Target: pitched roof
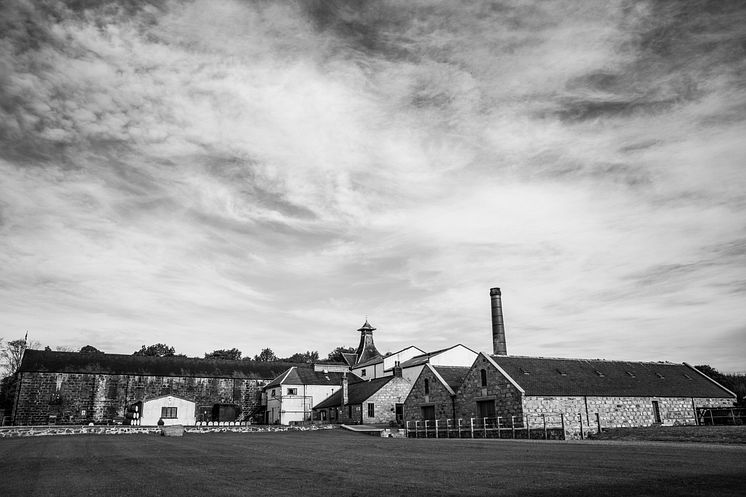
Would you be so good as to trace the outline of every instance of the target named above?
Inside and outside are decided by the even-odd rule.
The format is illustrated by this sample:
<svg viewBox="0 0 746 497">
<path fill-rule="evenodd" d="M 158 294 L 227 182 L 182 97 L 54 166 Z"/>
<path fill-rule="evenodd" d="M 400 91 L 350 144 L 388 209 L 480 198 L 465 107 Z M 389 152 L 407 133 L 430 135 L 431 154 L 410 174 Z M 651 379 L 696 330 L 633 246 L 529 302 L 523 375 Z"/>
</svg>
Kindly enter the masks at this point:
<svg viewBox="0 0 746 497">
<path fill-rule="evenodd" d="M 454 392 L 460 388 L 466 375 L 471 368 L 470 367 L 452 366 L 433 366 L 434 369 Z"/>
<path fill-rule="evenodd" d="M 382 356 L 378 356 L 363 362 L 354 365 L 354 369 L 367 366 L 382 363 L 384 359 L 384 357 Z"/>
<path fill-rule="evenodd" d="M 713 398 L 734 397 L 733 393 L 720 386 L 688 365 L 663 362 L 638 362 L 578 359 L 544 358 L 512 356 L 489 356 L 498 365 L 524 390 L 526 395 L 579 396 L 583 395 L 602 396 L 715 397 Z"/>
<path fill-rule="evenodd" d="M 358 379 L 350 380 L 348 388 L 348 401 L 346 405 L 362 403 L 395 378 L 394 376 L 387 376 L 366 381 Z M 315 406 L 314 409 L 319 408 L 336 407 L 341 405 L 343 391 L 339 390 Z"/>
<path fill-rule="evenodd" d="M 355 353 L 342 353 L 342 357 L 349 367 L 354 366 L 357 360 L 357 354 Z"/>
<path fill-rule="evenodd" d="M 46 351 L 26 349 L 19 372 L 47 372 L 144 375 L 153 376 L 210 377 L 256 379 L 272 379 L 289 366 L 286 362 L 239 361 L 189 358 L 183 357 L 160 357 L 113 354 Z"/>
<path fill-rule="evenodd" d="M 427 363 L 429 362 L 430 358 L 452 349 L 461 345 L 462 344 L 457 344 L 450 347 L 445 348 L 430 352 L 425 353 L 415 356 L 408 360 L 399 365 L 404 368 L 411 367 Z"/>
<path fill-rule="evenodd" d="M 303 366 L 293 366 L 274 379 L 270 383 L 264 387 L 265 389 L 276 387 L 283 384 L 296 385 L 340 385 L 343 373 L 339 372 L 331 372 L 315 371 L 311 368 Z"/>
</svg>

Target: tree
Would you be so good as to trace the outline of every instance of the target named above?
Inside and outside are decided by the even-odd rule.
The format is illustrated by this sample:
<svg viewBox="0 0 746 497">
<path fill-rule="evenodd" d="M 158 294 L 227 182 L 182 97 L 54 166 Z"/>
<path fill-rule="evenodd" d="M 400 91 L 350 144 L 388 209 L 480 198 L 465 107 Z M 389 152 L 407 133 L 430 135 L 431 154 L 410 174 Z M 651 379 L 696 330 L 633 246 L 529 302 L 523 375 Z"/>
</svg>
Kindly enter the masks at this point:
<svg viewBox="0 0 746 497">
<path fill-rule="evenodd" d="M 342 353 L 355 353 L 356 349 L 355 347 L 338 347 L 328 354 L 327 360 L 335 362 L 345 362 Z"/>
<path fill-rule="evenodd" d="M 96 348 L 90 345 L 86 345 L 79 350 L 80 353 L 97 354 L 102 354 L 103 352 Z"/>
<path fill-rule="evenodd" d="M 266 362 L 277 361 L 278 359 L 274 352 L 269 348 L 264 348 L 259 354 L 254 356 L 254 361 Z"/>
<path fill-rule="evenodd" d="M 708 365 L 695 365 L 695 368 L 707 376 L 738 395 L 736 404 L 741 407 L 746 406 L 746 375 L 722 373 L 716 369 Z"/>
<path fill-rule="evenodd" d="M 313 363 L 318 361 L 319 357 L 318 351 L 307 351 L 304 353 L 296 353 L 287 358 L 279 359 L 285 362 L 298 363 Z"/>
<path fill-rule="evenodd" d="M 3 345 L 0 338 L 0 376 L 3 377 L 13 375 L 20 367 L 24 352 L 27 348 L 36 349 L 40 348 L 41 344 L 36 341 L 29 343 L 23 338 L 7 342 Z"/>
<path fill-rule="evenodd" d="M 168 357 L 172 357 L 175 355 L 175 351 L 174 347 L 171 347 L 161 343 L 158 343 L 153 345 L 147 346 L 143 345 L 139 351 L 135 351 L 132 355 L 139 356 L 145 356 Z"/>
<path fill-rule="evenodd" d="M 235 348 L 230 349 L 224 349 L 214 350 L 213 352 L 204 354 L 204 359 L 232 360 L 240 360 L 242 355 L 241 351 Z"/>
</svg>

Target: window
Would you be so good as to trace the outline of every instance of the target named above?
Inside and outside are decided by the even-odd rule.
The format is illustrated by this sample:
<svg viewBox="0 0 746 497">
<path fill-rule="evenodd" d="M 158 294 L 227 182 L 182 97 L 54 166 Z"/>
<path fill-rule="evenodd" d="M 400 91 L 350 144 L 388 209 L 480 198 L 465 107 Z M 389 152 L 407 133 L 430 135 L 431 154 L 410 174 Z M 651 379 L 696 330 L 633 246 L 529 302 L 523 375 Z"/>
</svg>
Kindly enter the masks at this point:
<svg viewBox="0 0 746 497">
<path fill-rule="evenodd" d="M 371 418 L 375 416 L 374 407 L 374 403 L 368 403 L 367 406 L 368 413 L 368 417 Z"/>
<path fill-rule="evenodd" d="M 557 373 L 561 375 L 562 376 L 567 376 L 567 373 L 564 371 L 560 369 L 556 369 Z"/>
<path fill-rule="evenodd" d="M 661 373 L 657 372 L 655 373 L 658 378 L 662 379 L 666 378 Z"/>
<path fill-rule="evenodd" d="M 348 405 L 348 411 L 347 416 L 350 420 L 352 417 L 352 404 Z"/>
<path fill-rule="evenodd" d="M 487 385 L 487 373 L 485 369 L 481 369 L 480 371 L 481 381 L 481 385 L 482 387 L 486 387 Z"/>
<path fill-rule="evenodd" d="M 530 375 L 530 371 L 523 368 L 519 368 L 520 373 L 522 373 L 524 375 Z"/>
<path fill-rule="evenodd" d="M 430 391 L 430 388 L 429 379 L 424 379 L 424 391 L 425 395 L 429 395 Z"/>
<path fill-rule="evenodd" d="M 162 407 L 161 414 L 161 418 L 166 419 L 175 419 L 178 417 L 177 414 L 177 407 Z"/>
<path fill-rule="evenodd" d="M 366 376 L 366 369 L 362 369 L 361 372 L 361 376 L 364 377 Z"/>
<path fill-rule="evenodd" d="M 653 412 L 654 416 L 654 422 L 657 423 L 661 423 L 661 417 L 660 413 L 659 402 L 657 401 L 652 401 Z"/>
<path fill-rule="evenodd" d="M 276 396 L 276 392 L 275 389 L 272 389 L 271 392 L 271 397 L 275 397 Z"/>
<path fill-rule="evenodd" d="M 605 377 L 605 374 L 598 370 L 594 370 L 595 374 L 602 378 Z"/>
<path fill-rule="evenodd" d="M 287 395 L 297 395 L 297 388 L 288 388 L 287 391 Z"/>
</svg>

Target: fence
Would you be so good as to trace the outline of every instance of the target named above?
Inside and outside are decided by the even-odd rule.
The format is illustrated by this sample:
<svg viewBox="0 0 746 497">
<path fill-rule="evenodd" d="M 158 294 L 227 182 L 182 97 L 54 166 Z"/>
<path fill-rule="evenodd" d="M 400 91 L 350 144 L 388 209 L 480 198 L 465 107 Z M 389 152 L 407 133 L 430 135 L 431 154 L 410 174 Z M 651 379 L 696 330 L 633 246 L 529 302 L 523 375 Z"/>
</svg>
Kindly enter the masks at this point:
<svg viewBox="0 0 746 497">
<path fill-rule="evenodd" d="M 406 421 L 406 436 L 410 438 L 479 438 L 564 440 L 566 436 L 566 423 L 571 422 L 580 423 L 581 439 L 583 431 L 582 415 L 574 416 L 561 413 L 554 414 L 544 414 L 519 418 L 515 416 L 505 417 L 457 419 L 414 421 Z"/>
<path fill-rule="evenodd" d="M 697 425 L 742 425 L 746 424 L 746 408 L 697 408 Z"/>
</svg>

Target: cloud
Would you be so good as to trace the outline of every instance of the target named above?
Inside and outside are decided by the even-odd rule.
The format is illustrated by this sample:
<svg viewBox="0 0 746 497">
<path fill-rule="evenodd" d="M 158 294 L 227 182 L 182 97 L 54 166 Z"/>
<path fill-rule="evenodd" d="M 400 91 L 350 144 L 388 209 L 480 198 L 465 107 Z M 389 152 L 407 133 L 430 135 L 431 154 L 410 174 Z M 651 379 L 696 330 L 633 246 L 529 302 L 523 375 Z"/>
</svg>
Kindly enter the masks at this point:
<svg viewBox="0 0 746 497">
<path fill-rule="evenodd" d="M 358 341 L 355 330 L 366 313 L 377 326 L 382 350 L 410 345 L 433 348 L 459 341 L 477 350 L 490 349 L 487 288 L 503 286 L 511 353 L 682 360 L 694 351 L 711 350 L 723 369 L 743 369 L 722 344 L 732 340 L 743 284 L 744 146 L 744 8 L 737 2 L 515 2 L 455 4 L 435 1 L 249 3 L 236 1 L 60 3 L 42 5 L 19 0 L 3 4 L 0 47 L 0 336 L 29 327 L 49 344 L 105 335 L 112 352 L 127 352 L 148 341 L 164 341 L 191 355 L 234 345 L 250 356 L 267 345 L 283 356 L 307 348 L 323 351 Z M 671 336 L 682 338 L 689 348 L 670 349 Z"/>
</svg>

